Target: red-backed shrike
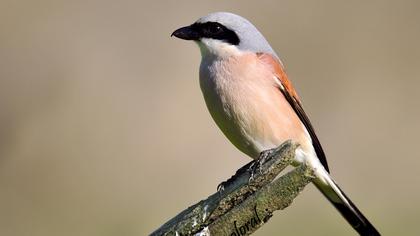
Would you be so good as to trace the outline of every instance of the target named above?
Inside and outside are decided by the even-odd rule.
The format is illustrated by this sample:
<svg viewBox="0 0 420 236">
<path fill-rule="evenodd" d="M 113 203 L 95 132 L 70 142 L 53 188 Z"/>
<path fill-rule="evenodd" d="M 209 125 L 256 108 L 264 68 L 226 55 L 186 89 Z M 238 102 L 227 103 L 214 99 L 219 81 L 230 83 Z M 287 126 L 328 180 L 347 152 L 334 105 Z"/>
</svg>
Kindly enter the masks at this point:
<svg viewBox="0 0 420 236">
<path fill-rule="evenodd" d="M 207 107 L 216 123 L 228 139 L 240 150 L 252 158 L 258 158 L 262 151 L 276 147 L 285 141 L 290 139 L 301 144 L 296 151 L 295 164 L 304 163 L 313 169 L 316 177 L 314 183 L 317 187 L 337 209 L 360 235 L 380 235 L 373 226 L 363 215 L 338 186 L 330 176 L 326 158 L 319 141 L 311 124 L 302 107 L 302 103 L 287 76 L 280 59 L 260 32 L 247 20 L 235 14 L 222 12 L 210 14 L 199 19 L 193 24 L 174 31 L 172 35 L 185 40 L 194 40 L 199 46 L 202 57 L 199 73 L 201 89 L 203 93 Z"/>
</svg>

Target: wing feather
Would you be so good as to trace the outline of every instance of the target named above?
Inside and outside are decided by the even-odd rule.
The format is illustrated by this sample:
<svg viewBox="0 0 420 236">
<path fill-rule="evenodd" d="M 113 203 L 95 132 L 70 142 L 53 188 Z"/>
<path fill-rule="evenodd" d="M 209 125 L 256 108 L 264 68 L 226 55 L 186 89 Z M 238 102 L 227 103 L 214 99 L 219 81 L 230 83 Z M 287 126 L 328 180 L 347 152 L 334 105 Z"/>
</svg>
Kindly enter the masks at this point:
<svg viewBox="0 0 420 236">
<path fill-rule="evenodd" d="M 282 66 L 277 59 L 269 54 L 265 53 L 258 53 L 258 57 L 262 60 L 267 64 L 271 66 L 275 75 L 281 84 L 279 88 L 282 93 L 293 109 L 296 113 L 307 130 L 312 140 L 312 143 L 318 158 L 325 169 L 329 172 L 329 168 L 325 154 L 319 140 L 311 123 L 303 108 L 302 104 L 296 91 L 287 76 Z"/>
</svg>

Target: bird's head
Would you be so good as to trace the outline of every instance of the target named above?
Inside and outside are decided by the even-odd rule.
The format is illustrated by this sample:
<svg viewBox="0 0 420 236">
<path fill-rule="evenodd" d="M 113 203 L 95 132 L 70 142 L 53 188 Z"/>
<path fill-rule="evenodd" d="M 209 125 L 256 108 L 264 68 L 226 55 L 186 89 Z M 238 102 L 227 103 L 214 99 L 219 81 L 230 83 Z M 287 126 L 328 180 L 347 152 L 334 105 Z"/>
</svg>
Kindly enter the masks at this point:
<svg viewBox="0 0 420 236">
<path fill-rule="evenodd" d="M 192 24 L 178 29 L 173 32 L 172 35 L 178 38 L 186 40 L 192 40 L 198 43 L 203 57 L 210 55 L 218 57 L 222 57 L 229 56 L 244 52 L 260 52 L 269 53 L 276 56 L 274 51 L 266 40 L 253 24 L 243 17 L 227 12 L 216 12 L 200 18 Z"/>
</svg>

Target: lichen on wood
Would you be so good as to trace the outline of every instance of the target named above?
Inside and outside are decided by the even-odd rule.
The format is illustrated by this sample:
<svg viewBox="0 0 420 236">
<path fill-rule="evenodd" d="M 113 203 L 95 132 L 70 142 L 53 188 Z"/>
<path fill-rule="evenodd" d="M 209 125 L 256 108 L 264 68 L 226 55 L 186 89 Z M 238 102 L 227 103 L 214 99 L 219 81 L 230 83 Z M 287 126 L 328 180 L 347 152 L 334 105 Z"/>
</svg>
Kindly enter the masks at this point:
<svg viewBox="0 0 420 236">
<path fill-rule="evenodd" d="M 270 219 L 274 211 L 283 209 L 290 205 L 293 200 L 313 178 L 311 170 L 304 165 L 300 165 L 284 175 L 279 176 L 280 172 L 292 163 L 298 145 L 290 141 L 286 141 L 277 148 L 263 152 L 258 160 L 252 161 L 241 168 L 228 180 L 220 185 L 217 192 L 183 211 L 163 225 L 151 234 L 151 236 L 158 236 L 163 235 L 167 236 L 190 235 L 221 235 L 236 236 L 249 235 L 259 228 Z"/>
</svg>

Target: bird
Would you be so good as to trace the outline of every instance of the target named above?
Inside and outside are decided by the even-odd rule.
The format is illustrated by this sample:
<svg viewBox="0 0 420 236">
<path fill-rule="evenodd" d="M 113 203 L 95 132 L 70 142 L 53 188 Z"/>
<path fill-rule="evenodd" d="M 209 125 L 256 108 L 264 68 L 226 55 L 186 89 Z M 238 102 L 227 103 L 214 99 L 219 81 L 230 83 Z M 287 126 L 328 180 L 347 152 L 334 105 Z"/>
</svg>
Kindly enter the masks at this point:
<svg viewBox="0 0 420 236">
<path fill-rule="evenodd" d="M 289 139 L 300 144 L 296 150 L 293 165 L 305 164 L 312 169 L 315 177 L 313 182 L 320 191 L 360 235 L 381 235 L 377 230 L 361 212 L 331 177 L 325 154 L 313 127 L 303 108 L 302 102 L 287 75 L 283 64 L 279 57 L 259 30 L 248 20 L 238 15 L 228 12 L 215 12 L 202 17 L 190 25 L 175 30 L 171 35 L 184 40 L 190 40 L 197 43 L 201 53 L 201 62 L 199 68 L 199 83 L 207 107 L 215 123 L 234 146 L 253 159 L 258 159 L 260 153 L 278 146 Z"/>
</svg>

